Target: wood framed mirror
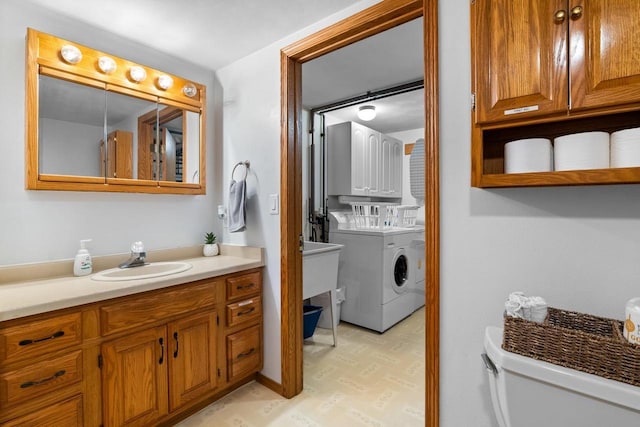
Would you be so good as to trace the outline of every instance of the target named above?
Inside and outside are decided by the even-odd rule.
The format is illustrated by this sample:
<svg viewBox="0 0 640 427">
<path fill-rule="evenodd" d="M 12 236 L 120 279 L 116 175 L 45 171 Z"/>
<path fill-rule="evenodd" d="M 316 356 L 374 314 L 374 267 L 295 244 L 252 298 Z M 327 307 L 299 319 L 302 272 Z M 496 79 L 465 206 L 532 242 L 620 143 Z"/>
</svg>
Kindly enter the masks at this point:
<svg viewBox="0 0 640 427">
<path fill-rule="evenodd" d="M 47 34 L 29 28 L 27 32 L 26 116 L 26 189 L 38 190 L 163 193 L 177 194 L 205 194 L 205 148 L 206 86 Z"/>
</svg>

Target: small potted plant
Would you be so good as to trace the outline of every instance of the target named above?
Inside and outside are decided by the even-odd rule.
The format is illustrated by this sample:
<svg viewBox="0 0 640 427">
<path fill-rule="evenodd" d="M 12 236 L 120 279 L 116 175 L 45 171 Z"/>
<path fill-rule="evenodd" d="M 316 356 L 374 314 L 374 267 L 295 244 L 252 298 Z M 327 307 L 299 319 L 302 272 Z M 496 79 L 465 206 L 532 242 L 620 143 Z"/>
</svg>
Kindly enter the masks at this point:
<svg viewBox="0 0 640 427">
<path fill-rule="evenodd" d="M 205 243 L 203 249 L 203 256 L 214 256 L 219 254 L 219 248 L 216 242 L 216 235 L 211 232 L 205 234 Z"/>
</svg>

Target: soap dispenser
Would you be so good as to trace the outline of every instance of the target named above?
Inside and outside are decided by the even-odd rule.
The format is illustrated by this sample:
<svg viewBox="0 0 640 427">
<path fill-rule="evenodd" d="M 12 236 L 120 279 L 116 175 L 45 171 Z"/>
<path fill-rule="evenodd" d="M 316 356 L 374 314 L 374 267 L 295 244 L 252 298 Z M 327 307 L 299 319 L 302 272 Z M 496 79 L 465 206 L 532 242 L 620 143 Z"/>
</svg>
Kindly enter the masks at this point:
<svg viewBox="0 0 640 427">
<path fill-rule="evenodd" d="M 74 276 L 83 276 L 88 275 L 92 273 L 92 261 L 91 256 L 87 249 L 86 250 L 85 244 L 91 242 L 91 239 L 87 239 L 83 240 L 80 240 L 80 247 L 74 261 Z"/>
</svg>

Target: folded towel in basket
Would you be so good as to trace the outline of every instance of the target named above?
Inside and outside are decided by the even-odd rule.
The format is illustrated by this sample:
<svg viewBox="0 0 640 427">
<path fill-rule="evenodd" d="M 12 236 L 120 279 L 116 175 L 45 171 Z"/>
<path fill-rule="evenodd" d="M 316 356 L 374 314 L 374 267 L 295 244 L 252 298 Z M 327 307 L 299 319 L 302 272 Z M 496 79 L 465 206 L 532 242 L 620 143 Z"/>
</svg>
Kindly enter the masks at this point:
<svg viewBox="0 0 640 427">
<path fill-rule="evenodd" d="M 547 303 L 542 297 L 536 296 L 529 297 L 525 296 L 523 292 L 512 292 L 505 303 L 505 309 L 508 316 L 521 318 L 539 323 L 542 323 L 545 319 L 547 315 Z"/>
<path fill-rule="evenodd" d="M 232 179 L 231 181 L 229 193 L 229 232 L 239 232 L 245 230 L 246 213 L 245 206 L 246 185 L 246 181 L 243 179 L 236 181 Z"/>
</svg>

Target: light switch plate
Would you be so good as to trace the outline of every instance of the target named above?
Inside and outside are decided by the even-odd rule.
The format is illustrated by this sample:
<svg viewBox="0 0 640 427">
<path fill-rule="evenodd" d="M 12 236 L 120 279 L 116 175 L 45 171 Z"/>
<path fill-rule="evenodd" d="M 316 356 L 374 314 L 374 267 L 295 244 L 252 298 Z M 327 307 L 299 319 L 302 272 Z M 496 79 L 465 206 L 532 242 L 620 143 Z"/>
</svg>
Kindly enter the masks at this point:
<svg viewBox="0 0 640 427">
<path fill-rule="evenodd" d="M 278 215 L 279 213 L 279 194 L 270 194 L 269 197 L 268 207 L 270 215 Z"/>
</svg>

